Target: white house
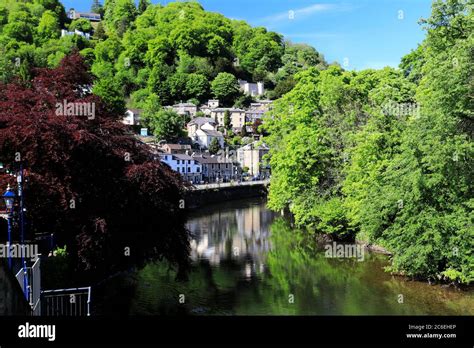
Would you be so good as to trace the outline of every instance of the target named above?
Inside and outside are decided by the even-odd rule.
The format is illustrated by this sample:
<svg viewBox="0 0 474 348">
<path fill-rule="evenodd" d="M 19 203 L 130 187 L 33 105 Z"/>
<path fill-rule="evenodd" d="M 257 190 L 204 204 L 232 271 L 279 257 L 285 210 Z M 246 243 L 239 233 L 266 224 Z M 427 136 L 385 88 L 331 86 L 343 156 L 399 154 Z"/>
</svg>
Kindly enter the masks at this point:
<svg viewBox="0 0 474 348">
<path fill-rule="evenodd" d="M 256 96 L 260 96 L 264 95 L 265 91 L 264 84 L 263 82 L 254 83 L 250 83 L 244 80 L 238 80 L 238 81 L 240 88 L 241 91 L 246 94 L 254 97 Z"/>
<path fill-rule="evenodd" d="M 61 31 L 61 37 L 76 35 L 81 36 L 87 39 L 88 40 L 90 39 L 90 35 L 89 33 L 85 33 L 76 29 L 77 30 L 71 31 L 73 32 L 63 29 Z"/>
<path fill-rule="evenodd" d="M 213 100 L 208 100 L 208 101 L 207 105 L 203 105 L 200 107 L 200 111 L 204 113 L 205 115 L 209 116 L 213 110 L 219 107 L 219 100 L 215 99 L 211 99 Z"/>
<path fill-rule="evenodd" d="M 225 147 L 224 146 L 224 138 L 222 133 L 218 131 L 211 129 L 207 129 L 207 127 L 202 127 L 196 131 L 193 141 L 197 143 L 202 147 L 205 148 L 209 148 L 210 145 L 213 140 L 213 139 L 217 139 L 218 142 L 221 148 Z"/>
<path fill-rule="evenodd" d="M 161 162 L 166 164 L 174 171 L 180 173 L 184 180 L 195 183 L 198 183 L 202 181 L 202 165 L 192 157 L 186 154 L 159 154 Z"/>
<path fill-rule="evenodd" d="M 197 111 L 197 107 L 195 104 L 191 103 L 180 103 L 166 108 L 174 110 L 177 114 L 182 115 L 187 115 L 193 118 L 196 116 Z"/>
<path fill-rule="evenodd" d="M 142 110 L 136 109 L 128 109 L 125 113 L 123 120 L 122 118 L 122 123 L 126 125 L 130 125 L 132 126 L 136 125 L 140 125 L 140 117 Z"/>
<path fill-rule="evenodd" d="M 218 108 L 219 106 L 219 100 L 217 99 L 210 99 L 212 100 L 208 100 L 208 107 L 212 109 Z"/>
<path fill-rule="evenodd" d="M 196 117 L 191 121 L 187 124 L 188 136 L 188 137 L 193 138 L 195 137 L 195 134 L 197 130 L 203 128 L 201 127 L 206 126 L 206 129 L 216 130 L 216 123 L 214 119 L 213 118 L 205 117 Z"/>
</svg>

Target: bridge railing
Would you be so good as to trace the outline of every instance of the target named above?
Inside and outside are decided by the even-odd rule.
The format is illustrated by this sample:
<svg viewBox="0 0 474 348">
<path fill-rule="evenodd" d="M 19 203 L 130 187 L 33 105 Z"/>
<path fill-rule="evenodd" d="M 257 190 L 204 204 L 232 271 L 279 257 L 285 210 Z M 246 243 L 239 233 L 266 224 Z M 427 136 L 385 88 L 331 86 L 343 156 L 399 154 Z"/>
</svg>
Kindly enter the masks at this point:
<svg viewBox="0 0 474 348">
<path fill-rule="evenodd" d="M 26 299 L 29 303 L 31 307 L 32 311 L 32 315 L 40 315 L 41 311 L 41 283 L 40 258 L 37 258 L 33 265 L 30 267 L 23 267 L 16 273 L 16 278 L 21 288 Z"/>
<path fill-rule="evenodd" d="M 42 291 L 42 309 L 43 307 L 42 315 L 47 316 L 90 316 L 91 314 L 90 310 L 91 304 L 91 287 L 84 287 L 80 288 L 72 288 L 66 289 L 46 290 Z"/>
<path fill-rule="evenodd" d="M 270 182 L 270 180 L 261 180 L 259 181 L 249 181 L 237 182 L 237 181 L 225 183 L 219 183 L 199 184 L 195 185 L 190 189 L 193 190 L 202 190 L 231 187 L 245 186 L 264 185 L 268 185 Z"/>
</svg>

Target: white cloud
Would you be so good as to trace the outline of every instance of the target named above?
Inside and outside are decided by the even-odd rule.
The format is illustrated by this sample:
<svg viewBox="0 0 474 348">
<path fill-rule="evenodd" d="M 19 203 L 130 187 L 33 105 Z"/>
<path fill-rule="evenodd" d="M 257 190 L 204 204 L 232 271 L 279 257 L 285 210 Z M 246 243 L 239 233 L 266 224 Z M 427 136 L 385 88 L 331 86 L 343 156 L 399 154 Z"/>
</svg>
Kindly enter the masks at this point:
<svg viewBox="0 0 474 348">
<path fill-rule="evenodd" d="M 336 4 L 315 4 L 310 6 L 302 8 L 296 9 L 289 8 L 287 12 L 283 12 L 266 17 L 262 18 L 260 22 L 268 24 L 275 24 L 275 23 L 287 20 L 297 20 L 305 18 L 313 14 L 326 11 L 335 10 L 339 8 Z M 294 18 L 290 18 L 291 15 Z"/>
</svg>

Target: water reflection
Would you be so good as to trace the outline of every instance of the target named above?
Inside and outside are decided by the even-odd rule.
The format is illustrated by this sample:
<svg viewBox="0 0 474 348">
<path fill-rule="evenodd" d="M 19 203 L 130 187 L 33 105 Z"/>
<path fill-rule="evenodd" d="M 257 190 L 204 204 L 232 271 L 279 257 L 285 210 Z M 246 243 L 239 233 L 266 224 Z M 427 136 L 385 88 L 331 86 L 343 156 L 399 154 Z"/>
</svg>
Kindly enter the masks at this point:
<svg viewBox="0 0 474 348">
<path fill-rule="evenodd" d="M 193 236 L 191 242 L 191 257 L 193 261 L 208 260 L 211 265 L 215 267 L 219 266 L 222 261 L 232 260 L 236 262 L 244 263 L 243 270 L 247 276 L 257 270 L 261 272 L 265 264 L 267 255 L 270 249 L 270 226 L 275 216 L 272 212 L 261 207 L 261 202 L 253 202 L 240 209 L 222 207 L 196 216 L 192 216 L 187 226 Z"/>
<path fill-rule="evenodd" d="M 135 315 L 182 314 L 207 315 L 211 314 L 242 315 L 254 314 L 263 315 L 380 315 L 403 314 L 419 315 L 428 314 L 453 315 L 474 314 L 474 292 L 464 292 L 393 277 L 383 271 L 388 261 L 383 255 L 367 254 L 362 263 L 354 259 L 332 259 L 324 257 L 324 253 L 314 241 L 314 237 L 292 228 L 289 223 L 268 210 L 262 201 L 241 201 L 201 209 L 191 216 L 187 225 L 192 234 L 192 249 L 193 269 L 187 282 L 175 282 L 175 272 L 163 264 L 152 263 L 132 276 L 117 279 L 109 285 L 108 296 L 103 308 L 105 313 L 110 313 L 110 303 L 121 303 L 127 310 L 120 314 Z M 118 300 L 114 293 L 124 293 L 128 294 Z M 181 295 L 185 296 L 184 304 L 179 301 Z M 400 293 L 405 300 L 399 304 Z"/>
</svg>

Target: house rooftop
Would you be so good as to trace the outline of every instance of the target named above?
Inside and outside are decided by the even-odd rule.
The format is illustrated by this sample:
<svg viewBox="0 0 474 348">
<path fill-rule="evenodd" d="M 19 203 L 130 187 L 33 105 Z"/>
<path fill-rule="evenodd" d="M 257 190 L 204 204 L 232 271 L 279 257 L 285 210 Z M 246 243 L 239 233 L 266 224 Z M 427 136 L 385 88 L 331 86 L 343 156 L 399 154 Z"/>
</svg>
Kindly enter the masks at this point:
<svg viewBox="0 0 474 348">
<path fill-rule="evenodd" d="M 172 156 L 176 157 L 177 159 L 184 160 L 193 160 L 194 158 L 189 155 L 183 154 L 173 154 Z"/>
<path fill-rule="evenodd" d="M 209 156 L 200 155 L 198 156 L 193 156 L 193 159 L 203 164 L 209 164 L 232 163 L 232 161 L 231 160 L 226 158 Z"/>
<path fill-rule="evenodd" d="M 196 105 L 192 103 L 177 103 L 179 104 L 174 104 L 173 107 L 196 107 Z"/>
<path fill-rule="evenodd" d="M 223 137 L 223 134 L 221 132 L 214 130 L 201 129 L 199 130 L 203 132 L 207 135 L 217 137 Z"/>
<path fill-rule="evenodd" d="M 200 126 L 205 124 L 206 123 L 211 123 L 215 124 L 216 123 L 214 119 L 213 118 L 205 117 L 197 117 L 193 119 L 187 124 L 189 125 L 196 124 Z"/>
<path fill-rule="evenodd" d="M 188 155 L 184 154 L 174 154 L 160 153 L 159 156 L 162 157 L 167 156 L 171 156 L 179 160 L 193 160 L 194 158 Z"/>
<path fill-rule="evenodd" d="M 225 112 L 227 110 L 230 112 L 245 112 L 245 110 L 237 108 L 217 108 L 212 110 L 214 111 L 212 112 Z"/>
<path fill-rule="evenodd" d="M 250 150 L 265 149 L 269 149 L 269 147 L 264 143 L 260 143 L 259 141 L 255 141 L 251 143 L 246 145 L 239 148 L 239 150 Z"/>
<path fill-rule="evenodd" d="M 171 149 L 175 150 L 186 149 L 190 149 L 191 147 L 190 145 L 186 144 L 172 144 L 168 143 L 163 145 L 164 146 L 166 146 Z"/>
</svg>

